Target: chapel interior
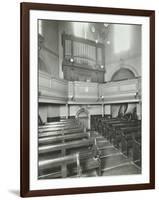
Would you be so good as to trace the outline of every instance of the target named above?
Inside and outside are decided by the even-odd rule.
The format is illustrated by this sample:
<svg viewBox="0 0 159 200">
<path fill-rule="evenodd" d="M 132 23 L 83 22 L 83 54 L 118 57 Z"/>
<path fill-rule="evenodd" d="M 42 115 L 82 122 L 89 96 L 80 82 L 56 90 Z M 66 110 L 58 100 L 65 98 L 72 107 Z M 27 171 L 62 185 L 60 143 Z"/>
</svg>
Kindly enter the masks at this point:
<svg viewBox="0 0 159 200">
<path fill-rule="evenodd" d="M 141 25 L 75 22 L 47 20 L 38 20 L 38 178 L 43 179 L 103 176 L 127 175 L 142 174 L 141 139 L 142 102 L 141 97 L 141 67 L 142 63 L 141 50 Z"/>
</svg>

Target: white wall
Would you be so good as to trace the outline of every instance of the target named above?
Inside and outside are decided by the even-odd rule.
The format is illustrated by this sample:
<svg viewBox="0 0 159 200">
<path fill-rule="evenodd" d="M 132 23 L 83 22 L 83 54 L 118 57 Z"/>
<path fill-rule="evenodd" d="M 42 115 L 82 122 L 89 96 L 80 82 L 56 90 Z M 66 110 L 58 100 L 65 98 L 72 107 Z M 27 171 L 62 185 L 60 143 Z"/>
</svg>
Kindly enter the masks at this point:
<svg viewBox="0 0 159 200">
<path fill-rule="evenodd" d="M 58 37 L 58 23 L 56 22 L 51 21 L 47 20 L 41 20 L 41 23 L 42 35 L 44 39 L 42 46 L 42 47 L 39 52 L 39 56 L 41 63 L 40 61 L 39 69 L 46 72 L 54 77 L 59 77 L 59 58 Z"/>
<path fill-rule="evenodd" d="M 105 55 L 106 62 L 105 60 L 106 66 L 105 81 L 110 81 L 112 77 L 113 74 L 122 67 L 127 68 L 134 72 L 135 76 L 141 76 L 141 26 L 139 25 L 110 25 L 108 35 L 107 41 L 109 41 L 109 44 L 106 43 L 106 57 Z"/>
<path fill-rule="evenodd" d="M 78 111 L 81 107 L 83 107 L 87 109 L 90 115 L 97 115 L 102 114 L 102 109 L 101 105 L 70 105 L 69 108 L 69 115 L 71 116 L 75 116 Z M 66 114 L 66 106 L 60 106 L 60 114 L 61 116 L 65 116 Z M 106 106 L 105 104 L 105 114 L 110 114 L 109 111 L 109 106 Z"/>
<path fill-rule="evenodd" d="M 19 51 L 20 53 L 19 35 L 20 31 L 19 26 L 19 4 L 20 0 L 7 0 L 1 2 L 1 14 L 0 12 L 1 28 L 0 34 L 1 42 L 1 64 L 0 83 L 1 99 L 0 97 L 1 113 L 0 117 L 1 125 L 1 131 L 0 154 L 1 160 L 0 169 L 1 173 L 0 182 L 0 199 L 15 200 L 19 199 L 19 169 L 20 171 L 19 162 L 20 128 L 20 84 Z M 49 199 L 60 200 L 99 200 L 103 199 L 112 200 L 118 200 L 150 199 L 157 200 L 159 195 L 159 133 L 159 123 L 156 123 L 156 141 L 158 145 L 156 147 L 156 170 L 157 168 L 156 179 L 157 185 L 156 190 L 122 192 L 91 194 L 48 197 L 39 197 L 35 199 L 47 200 Z M 86 0 L 78 0 L 74 1 L 68 0 L 34 0 L 34 2 L 44 2 L 68 4 L 87 5 L 94 6 L 92 5 L 115 7 L 135 8 L 146 9 L 156 9 L 156 44 L 157 55 L 159 51 L 159 0 L 153 0 L 149 1 L 143 0 L 121 0 L 123 1 L 115 0 Z M 156 102 L 159 102 L 159 77 L 158 79 L 159 71 L 159 59 L 156 55 Z M 156 107 L 156 119 L 159 120 L 159 103 Z M 29 198 L 30 200 L 36 198 Z"/>
<path fill-rule="evenodd" d="M 60 106 L 56 104 L 48 104 L 40 103 L 39 106 L 39 114 L 43 122 L 47 122 L 47 118 L 58 117 L 60 116 Z"/>
</svg>

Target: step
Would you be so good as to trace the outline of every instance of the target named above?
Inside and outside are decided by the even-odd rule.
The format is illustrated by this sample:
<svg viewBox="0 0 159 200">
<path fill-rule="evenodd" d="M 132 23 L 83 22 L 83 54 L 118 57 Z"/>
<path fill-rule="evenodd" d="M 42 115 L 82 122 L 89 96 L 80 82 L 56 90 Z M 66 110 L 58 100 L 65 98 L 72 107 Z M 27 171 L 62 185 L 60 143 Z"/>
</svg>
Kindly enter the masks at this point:
<svg viewBox="0 0 159 200">
<path fill-rule="evenodd" d="M 138 174 L 141 174 L 141 169 L 137 167 L 132 163 L 131 162 L 127 162 L 127 163 L 120 164 L 120 165 L 109 168 L 103 169 L 102 172 L 103 170 L 102 174 L 103 176 L 122 175 Z"/>
<path fill-rule="evenodd" d="M 82 173 L 81 177 L 93 177 L 98 176 L 97 173 L 97 171 L 95 170 L 91 170 L 87 171 L 83 173 Z"/>
<path fill-rule="evenodd" d="M 96 137 L 98 141 L 109 141 L 107 139 L 100 135 L 97 137 Z"/>
<path fill-rule="evenodd" d="M 101 156 L 105 156 L 110 155 L 116 153 L 118 153 L 120 151 L 118 150 L 111 145 L 110 146 L 104 147 L 103 148 L 99 148 L 100 152 L 101 152 Z"/>
<path fill-rule="evenodd" d="M 97 139 L 97 146 L 100 148 L 110 146 L 112 146 L 112 144 L 107 141 L 103 140 L 104 141 L 98 141 Z"/>
<path fill-rule="evenodd" d="M 101 165 L 102 169 L 108 168 L 119 165 L 123 163 L 129 162 L 128 161 L 127 157 L 125 157 L 122 153 L 118 152 L 119 153 L 115 153 L 105 156 L 101 157 Z"/>
</svg>

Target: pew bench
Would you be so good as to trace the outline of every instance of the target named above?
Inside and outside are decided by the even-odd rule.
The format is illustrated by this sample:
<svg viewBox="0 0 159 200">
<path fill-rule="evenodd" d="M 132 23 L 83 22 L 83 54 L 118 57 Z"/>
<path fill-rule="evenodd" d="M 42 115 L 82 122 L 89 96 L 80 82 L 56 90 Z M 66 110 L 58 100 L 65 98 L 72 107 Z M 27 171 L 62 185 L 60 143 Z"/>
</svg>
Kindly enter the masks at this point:
<svg viewBox="0 0 159 200">
<path fill-rule="evenodd" d="M 64 143 L 56 145 L 50 145 L 40 146 L 39 149 L 39 154 L 40 160 L 45 160 L 45 155 L 47 155 L 50 153 L 54 153 L 58 151 L 61 151 L 61 156 L 64 157 L 68 153 L 71 155 L 75 154 L 73 153 L 78 153 L 82 171 L 85 172 L 89 170 L 96 170 L 98 175 L 100 176 L 101 174 L 101 164 L 96 145 L 96 139 L 92 138 L 90 139 L 88 141 L 88 139 L 81 141 L 77 141 Z M 87 147 L 84 151 L 83 148 L 79 150 L 80 147 Z M 67 152 L 70 150 L 76 150 L 72 152 L 70 151 L 71 152 Z M 74 167 L 72 170 L 76 170 Z M 51 176 L 52 178 L 52 175 Z"/>
<path fill-rule="evenodd" d="M 113 118 L 111 119 L 102 119 L 102 121 L 99 121 L 98 128 L 98 132 L 102 135 L 104 136 L 105 131 L 107 128 L 109 124 L 118 123 L 120 123 L 125 121 L 127 120 L 122 120 L 117 118 Z"/>
<path fill-rule="evenodd" d="M 75 124 L 79 124 L 81 123 L 77 120 L 72 120 L 70 121 L 66 121 L 52 122 L 47 122 L 44 124 L 39 126 L 39 128 L 44 128 L 56 126 L 59 126 L 64 125 L 62 126 L 67 125 Z"/>
<path fill-rule="evenodd" d="M 66 178 L 68 175 L 68 165 L 73 164 L 73 163 L 76 164 L 76 172 L 78 177 L 80 177 L 82 173 L 81 167 L 80 165 L 79 154 L 77 153 L 78 154 L 69 155 L 57 158 L 44 160 L 39 161 L 39 174 L 38 178 L 41 179 L 57 178 L 61 177 L 62 178 Z"/>
<path fill-rule="evenodd" d="M 141 133 L 139 128 L 138 130 L 134 131 L 136 130 L 131 131 L 127 131 L 123 133 L 122 132 L 121 145 L 121 149 L 122 153 L 126 155 L 127 156 L 129 156 L 129 153 L 130 149 L 133 149 L 133 142 L 134 140 L 139 141 L 140 141 L 141 144 Z"/>
<path fill-rule="evenodd" d="M 141 124 L 141 122 L 136 120 L 134 121 L 115 121 L 106 123 L 104 127 L 104 135 L 103 133 L 104 137 L 105 137 L 110 141 L 112 141 L 114 139 L 116 132 L 116 130 L 121 128 L 123 127 L 127 127 L 140 126 Z"/>
<path fill-rule="evenodd" d="M 75 125 L 70 125 L 60 126 L 50 127 L 39 129 L 37 130 L 40 132 L 46 132 L 55 131 L 59 131 L 62 130 L 60 131 L 71 129 L 83 128 L 81 126 L 77 125 L 73 124 Z"/>
<path fill-rule="evenodd" d="M 88 172 L 86 171 L 96 170 L 97 175 L 100 176 L 101 176 L 101 171 L 102 173 L 101 166 L 100 154 L 97 148 L 87 148 L 89 149 L 84 149 L 76 151 L 79 153 L 79 157 L 81 165 L 82 172 Z M 68 152 L 71 153 L 71 152 L 72 151 Z"/>
<path fill-rule="evenodd" d="M 141 124 L 137 122 L 128 122 L 130 123 L 125 122 L 127 123 L 113 124 L 107 128 L 107 132 L 105 133 L 107 133 L 106 138 L 115 145 L 115 144 L 119 138 L 119 141 L 121 136 L 119 129 L 120 130 L 124 130 L 122 131 L 129 129 L 131 130 L 132 129 L 135 127 L 141 128 Z"/>
<path fill-rule="evenodd" d="M 40 145 L 38 149 L 39 153 L 39 154 L 43 154 L 52 152 L 52 153 L 57 151 L 61 151 L 61 152 L 63 156 L 66 155 L 66 151 L 69 149 L 74 149 L 78 148 L 76 149 L 83 147 L 92 147 L 96 146 L 94 144 L 94 140 L 95 139 L 92 138 L 88 139 L 80 141 L 76 141 L 58 144 L 52 145 L 54 144 L 45 145 L 41 146 Z"/>
<path fill-rule="evenodd" d="M 102 118 L 102 115 L 97 115 L 91 116 L 91 130 L 96 131 L 98 131 L 98 124 L 101 119 L 110 119 L 111 117 L 111 115 L 110 114 L 106 114 L 108 115 L 104 115 Z"/>
<path fill-rule="evenodd" d="M 119 122 L 119 119 L 117 118 L 102 118 L 98 120 L 97 131 L 102 134 L 104 130 L 104 126 L 103 125 L 108 122 L 112 122 L 117 121 Z"/>
<path fill-rule="evenodd" d="M 124 132 L 130 133 L 136 131 L 134 132 L 138 131 L 141 132 L 141 125 L 139 124 L 135 124 L 137 125 L 133 125 L 129 126 L 131 125 L 122 127 L 116 129 L 115 132 L 114 136 L 113 145 L 117 148 L 119 148 L 119 144 L 121 143 L 122 134 L 124 134 Z"/>
<path fill-rule="evenodd" d="M 132 158 L 133 156 L 133 161 L 137 166 L 141 168 L 141 140 L 136 138 L 137 139 L 133 138 L 133 154 Z"/>
<path fill-rule="evenodd" d="M 55 130 L 50 131 L 46 131 L 40 132 L 38 134 L 39 139 L 41 137 L 56 136 L 65 135 L 79 133 L 83 132 L 83 128 L 78 128 L 80 127 L 76 128 L 72 128 L 72 126 L 70 129 L 66 129 L 60 130 L 62 129 L 57 130 L 53 131 Z"/>
<path fill-rule="evenodd" d="M 37 130 L 40 132 L 46 132 L 59 130 L 63 130 L 73 128 L 78 128 L 82 127 L 78 124 L 68 124 L 70 125 L 66 124 L 68 125 L 59 125 L 46 127 L 42 127 Z"/>
<path fill-rule="evenodd" d="M 86 133 L 80 132 L 81 133 L 77 133 L 65 135 L 64 134 L 63 132 L 62 135 L 54 136 L 56 135 L 45 137 L 43 137 L 39 138 L 38 143 L 40 145 L 53 144 L 59 142 L 63 142 L 61 143 L 77 140 L 82 139 L 86 139 L 90 138 L 90 133 Z"/>
</svg>

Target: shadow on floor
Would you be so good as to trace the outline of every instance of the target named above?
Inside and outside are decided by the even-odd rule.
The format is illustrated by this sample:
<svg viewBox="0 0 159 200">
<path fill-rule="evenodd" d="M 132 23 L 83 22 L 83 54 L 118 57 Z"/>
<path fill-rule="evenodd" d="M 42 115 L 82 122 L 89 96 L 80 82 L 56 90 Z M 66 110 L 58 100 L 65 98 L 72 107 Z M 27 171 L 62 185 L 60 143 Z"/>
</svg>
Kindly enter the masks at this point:
<svg viewBox="0 0 159 200">
<path fill-rule="evenodd" d="M 16 196 L 19 196 L 20 198 L 20 192 L 21 191 L 17 190 L 10 189 L 9 192 Z"/>
</svg>

